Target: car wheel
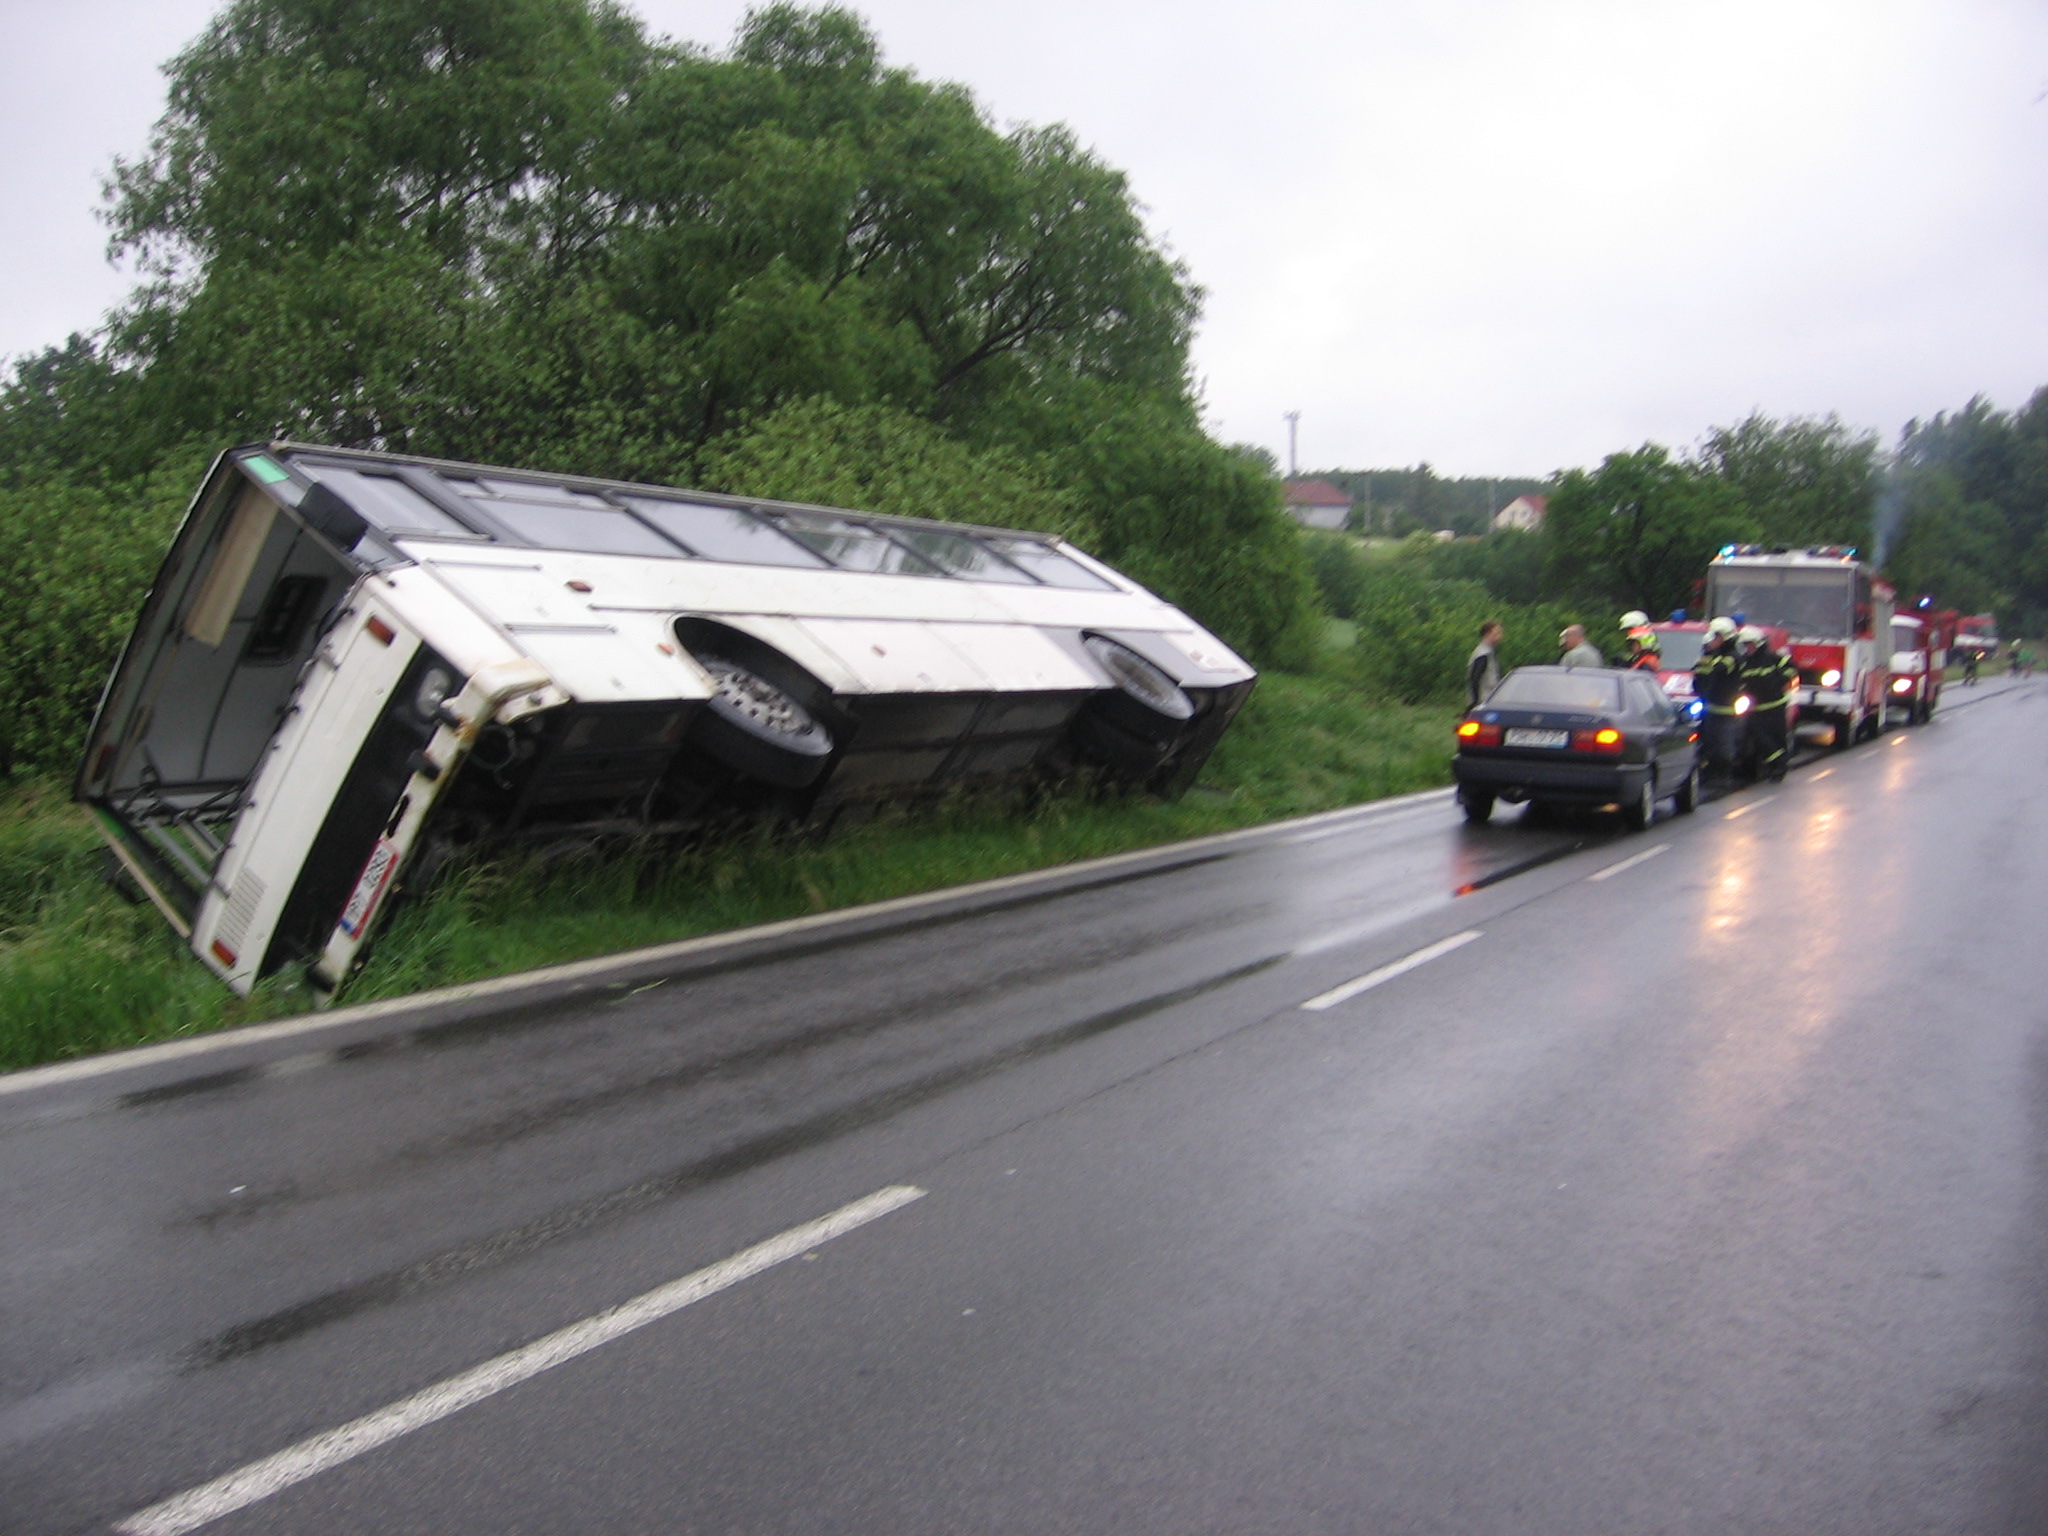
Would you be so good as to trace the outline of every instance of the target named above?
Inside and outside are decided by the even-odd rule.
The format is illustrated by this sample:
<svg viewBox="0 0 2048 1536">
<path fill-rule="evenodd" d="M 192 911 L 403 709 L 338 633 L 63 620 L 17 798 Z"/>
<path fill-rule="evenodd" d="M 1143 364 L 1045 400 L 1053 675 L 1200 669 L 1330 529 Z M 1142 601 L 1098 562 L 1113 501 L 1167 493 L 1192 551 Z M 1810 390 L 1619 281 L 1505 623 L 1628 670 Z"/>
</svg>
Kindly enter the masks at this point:
<svg viewBox="0 0 2048 1536">
<path fill-rule="evenodd" d="M 1629 830 L 1640 831 L 1650 826 L 1654 818 L 1656 797 L 1652 775 L 1646 774 L 1636 798 L 1623 809 L 1623 820 Z"/>
<path fill-rule="evenodd" d="M 1695 762 L 1673 798 L 1674 808 L 1680 814 L 1690 814 L 1696 810 L 1700 801 L 1700 770 Z"/>
<path fill-rule="evenodd" d="M 715 686 L 693 729 L 691 741 L 711 757 L 744 776 L 779 788 L 803 788 L 815 782 L 824 772 L 833 749 L 832 735 L 788 692 L 742 664 L 715 655 L 696 658 Z"/>
<path fill-rule="evenodd" d="M 1483 825 L 1489 821 L 1495 804 L 1494 793 L 1478 790 L 1460 789 L 1457 797 L 1466 821 L 1474 825 Z"/>
</svg>

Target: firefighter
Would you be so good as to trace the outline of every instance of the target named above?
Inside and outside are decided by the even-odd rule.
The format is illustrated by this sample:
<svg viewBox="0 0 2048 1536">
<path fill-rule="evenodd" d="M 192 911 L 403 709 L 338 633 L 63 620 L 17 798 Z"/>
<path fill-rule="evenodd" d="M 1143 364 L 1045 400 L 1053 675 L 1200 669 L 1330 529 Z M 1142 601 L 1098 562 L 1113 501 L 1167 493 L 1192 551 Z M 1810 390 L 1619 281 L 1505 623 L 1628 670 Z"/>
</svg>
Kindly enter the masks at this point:
<svg viewBox="0 0 2048 1536">
<path fill-rule="evenodd" d="M 1763 630 L 1747 625 L 1737 635 L 1743 651 L 1739 668 L 1740 689 L 1752 703 L 1748 713 L 1749 739 L 1757 772 L 1775 782 L 1784 779 L 1788 757 L 1788 717 L 1790 697 L 1798 685 L 1798 672 L 1791 659 L 1773 650 Z"/>
<path fill-rule="evenodd" d="M 1727 617 L 1717 617 L 1708 623 L 1705 645 L 1693 669 L 1695 693 L 1706 709 L 1702 719 L 1706 764 L 1709 774 L 1722 778 L 1731 777 L 1741 753 L 1741 714 L 1736 703 L 1741 696 L 1740 659 L 1737 654 L 1737 626 Z"/>
<path fill-rule="evenodd" d="M 1662 670 L 1661 646 L 1655 630 L 1646 623 L 1630 629 L 1627 633 L 1628 650 L 1618 665 L 1625 668 L 1657 672 Z"/>
</svg>

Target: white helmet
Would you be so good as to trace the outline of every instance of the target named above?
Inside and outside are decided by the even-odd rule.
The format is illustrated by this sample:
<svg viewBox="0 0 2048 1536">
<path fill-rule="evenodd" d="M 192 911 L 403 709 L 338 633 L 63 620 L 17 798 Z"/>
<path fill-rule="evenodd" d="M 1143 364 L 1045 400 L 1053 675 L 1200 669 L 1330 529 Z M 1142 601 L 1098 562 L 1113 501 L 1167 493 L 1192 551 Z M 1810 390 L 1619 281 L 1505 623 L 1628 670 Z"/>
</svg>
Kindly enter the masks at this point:
<svg viewBox="0 0 2048 1536">
<path fill-rule="evenodd" d="M 1707 626 L 1707 634 L 1710 639 L 1723 639 L 1736 635 L 1737 627 L 1732 620 L 1724 616 L 1712 619 Z"/>
<path fill-rule="evenodd" d="M 1764 643 L 1766 637 L 1764 633 L 1759 627 L 1752 625 L 1743 625 L 1738 632 L 1738 638 L 1743 644 L 1752 646 Z"/>
<path fill-rule="evenodd" d="M 1640 610 L 1631 610 L 1620 617 L 1619 628 L 1624 632 L 1648 625 L 1650 620 L 1647 614 Z"/>
</svg>

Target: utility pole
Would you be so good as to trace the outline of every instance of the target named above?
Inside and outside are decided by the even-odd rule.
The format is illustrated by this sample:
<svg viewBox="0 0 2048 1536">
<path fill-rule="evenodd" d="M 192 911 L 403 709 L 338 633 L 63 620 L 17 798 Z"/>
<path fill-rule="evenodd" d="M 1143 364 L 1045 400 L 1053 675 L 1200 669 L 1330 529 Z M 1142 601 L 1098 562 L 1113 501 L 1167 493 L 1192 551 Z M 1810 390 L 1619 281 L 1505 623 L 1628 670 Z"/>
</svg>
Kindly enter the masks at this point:
<svg viewBox="0 0 2048 1536">
<path fill-rule="evenodd" d="M 1297 453 L 1297 432 L 1301 411 L 1295 410 L 1284 413 L 1284 417 L 1288 424 L 1288 469 L 1289 479 L 1298 476 Z"/>
</svg>

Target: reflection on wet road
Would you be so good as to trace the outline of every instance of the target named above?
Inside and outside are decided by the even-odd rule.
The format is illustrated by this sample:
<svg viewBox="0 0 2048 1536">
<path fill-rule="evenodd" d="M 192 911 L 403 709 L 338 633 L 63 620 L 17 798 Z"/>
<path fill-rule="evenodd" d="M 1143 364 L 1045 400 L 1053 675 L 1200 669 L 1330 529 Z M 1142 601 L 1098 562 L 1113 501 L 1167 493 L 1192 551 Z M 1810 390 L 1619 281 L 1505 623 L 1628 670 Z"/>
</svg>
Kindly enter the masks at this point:
<svg viewBox="0 0 2048 1536">
<path fill-rule="evenodd" d="M 1989 699 L 1688 818 L 1663 809 L 1647 837 L 1597 815 L 1506 814 L 1473 829 L 1441 793 L 685 955 L 558 993 L 350 1024 L 0 1094 L 0 1269 L 11 1323 L 0 1351 L 0 1530 L 94 1529 L 888 1185 L 929 1190 L 913 1209 L 580 1366 L 224 1522 L 220 1529 L 1359 1530 L 1966 1532 L 2027 1530 L 2025 1468 L 2046 1465 L 2039 1296 L 2047 962 L 2027 932 L 1970 913 L 2036 911 L 2048 896 L 2048 690 Z"/>
</svg>

